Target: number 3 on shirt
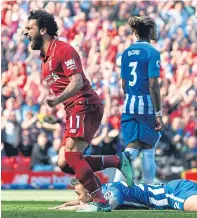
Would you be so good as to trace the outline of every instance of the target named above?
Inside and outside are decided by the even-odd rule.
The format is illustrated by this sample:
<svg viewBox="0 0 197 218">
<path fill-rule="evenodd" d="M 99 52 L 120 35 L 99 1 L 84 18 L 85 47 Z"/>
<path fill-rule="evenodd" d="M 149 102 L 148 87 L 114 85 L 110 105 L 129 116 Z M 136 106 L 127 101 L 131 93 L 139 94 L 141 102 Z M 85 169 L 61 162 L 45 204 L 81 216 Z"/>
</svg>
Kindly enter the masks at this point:
<svg viewBox="0 0 197 218">
<path fill-rule="evenodd" d="M 130 62 L 129 65 L 129 67 L 132 67 L 132 69 L 130 74 L 133 76 L 133 80 L 131 81 L 129 81 L 129 86 L 134 86 L 136 84 L 137 80 L 137 75 L 136 70 L 138 62 Z"/>
</svg>

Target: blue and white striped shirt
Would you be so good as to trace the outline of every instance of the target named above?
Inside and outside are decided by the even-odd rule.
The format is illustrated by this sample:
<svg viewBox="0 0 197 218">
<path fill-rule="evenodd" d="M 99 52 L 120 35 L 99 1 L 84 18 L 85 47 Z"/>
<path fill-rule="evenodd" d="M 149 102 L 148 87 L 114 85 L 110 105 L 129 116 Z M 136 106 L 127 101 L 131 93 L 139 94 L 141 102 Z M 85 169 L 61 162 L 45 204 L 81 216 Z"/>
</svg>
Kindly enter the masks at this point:
<svg viewBox="0 0 197 218">
<path fill-rule="evenodd" d="M 107 200 L 111 198 L 117 202 L 117 206 L 126 205 L 131 205 L 136 207 L 140 207 L 156 209 L 162 210 L 163 209 L 179 209 L 183 210 L 183 205 L 185 200 L 188 196 L 184 194 L 187 187 L 190 189 L 193 189 L 194 192 L 191 195 L 195 192 L 197 195 L 197 185 L 189 181 L 183 180 L 175 180 L 165 185 L 162 184 L 158 185 L 149 185 L 145 184 L 133 185 L 132 187 L 128 187 L 126 183 L 122 182 L 116 182 L 104 184 L 102 186 L 102 192 Z M 181 192 L 182 192 L 182 195 L 178 196 Z"/>
<path fill-rule="evenodd" d="M 123 109 L 123 113 L 134 114 L 154 114 L 154 110 L 153 105 L 150 94 L 149 87 L 149 78 L 158 77 L 160 76 L 160 53 L 152 45 L 145 41 L 138 41 L 125 50 L 122 56 L 121 63 L 121 77 L 125 82 L 125 97 Z"/>
</svg>

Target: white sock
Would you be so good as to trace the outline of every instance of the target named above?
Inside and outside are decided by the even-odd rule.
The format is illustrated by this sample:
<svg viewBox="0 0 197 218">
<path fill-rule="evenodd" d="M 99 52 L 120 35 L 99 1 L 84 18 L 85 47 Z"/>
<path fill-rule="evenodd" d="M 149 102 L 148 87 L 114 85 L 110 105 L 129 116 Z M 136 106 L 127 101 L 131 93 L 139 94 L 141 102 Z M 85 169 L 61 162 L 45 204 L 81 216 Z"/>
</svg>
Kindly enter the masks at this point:
<svg viewBox="0 0 197 218">
<path fill-rule="evenodd" d="M 125 151 L 129 152 L 131 157 L 132 162 L 134 159 L 136 159 L 137 156 L 139 152 L 139 150 L 131 148 L 126 148 Z M 125 178 L 122 173 L 118 170 L 116 170 L 114 178 L 114 182 L 125 181 L 126 181 Z"/>
<path fill-rule="evenodd" d="M 124 150 L 130 153 L 130 156 L 132 161 L 135 160 L 138 155 L 139 151 L 139 150 L 132 148 L 127 148 Z"/>
<path fill-rule="evenodd" d="M 146 149 L 142 150 L 143 155 L 142 160 L 142 171 L 143 181 L 145 184 L 149 184 L 153 183 L 153 182 L 155 175 L 156 168 L 155 159 L 155 148 L 153 149 Z"/>
<path fill-rule="evenodd" d="M 121 170 L 116 169 L 113 182 L 118 182 L 122 181 L 126 182 L 126 180 L 124 176 L 120 171 Z"/>
</svg>

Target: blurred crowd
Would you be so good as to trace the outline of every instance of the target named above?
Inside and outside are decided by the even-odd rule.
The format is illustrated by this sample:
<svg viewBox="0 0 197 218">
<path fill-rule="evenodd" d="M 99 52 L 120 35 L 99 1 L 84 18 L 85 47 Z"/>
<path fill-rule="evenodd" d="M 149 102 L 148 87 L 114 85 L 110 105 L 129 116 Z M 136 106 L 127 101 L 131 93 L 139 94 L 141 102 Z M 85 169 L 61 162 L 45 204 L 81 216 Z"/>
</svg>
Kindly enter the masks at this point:
<svg viewBox="0 0 197 218">
<path fill-rule="evenodd" d="M 164 180 L 174 175 L 178 175 L 182 170 L 197 167 L 197 54 L 197 19 L 195 15 L 195 1 L 151 1 L 93 1 L 32 1 L 15 0 L 2 2 L 1 55 L 1 69 L 2 73 L 1 80 L 2 95 L 1 102 L 1 135 L 2 139 L 1 146 L 2 156 L 9 157 L 20 155 L 31 158 L 31 168 L 36 171 L 45 170 L 57 170 L 57 157 L 62 135 L 64 131 L 64 118 L 65 114 L 63 105 L 59 105 L 54 109 L 49 108 L 44 102 L 46 96 L 51 95 L 46 83 L 41 77 L 41 61 L 39 57 L 39 51 L 31 51 L 28 40 L 22 35 L 30 10 L 44 9 L 54 15 L 59 27 L 59 36 L 73 46 L 79 52 L 85 74 L 91 82 L 92 86 L 101 97 L 105 105 L 105 113 L 101 125 L 92 142 L 93 147 L 92 154 L 114 154 L 123 149 L 123 141 L 120 126 L 120 121 L 123 99 L 123 94 L 120 82 L 120 65 L 122 52 L 136 40 L 132 34 L 126 21 L 132 15 L 142 16 L 147 15 L 153 18 L 157 24 L 158 40 L 152 43 L 161 53 L 161 76 L 160 81 L 165 129 L 156 150 L 157 170 L 157 176 Z M 138 159 L 135 164 L 136 169 L 141 166 Z"/>
</svg>

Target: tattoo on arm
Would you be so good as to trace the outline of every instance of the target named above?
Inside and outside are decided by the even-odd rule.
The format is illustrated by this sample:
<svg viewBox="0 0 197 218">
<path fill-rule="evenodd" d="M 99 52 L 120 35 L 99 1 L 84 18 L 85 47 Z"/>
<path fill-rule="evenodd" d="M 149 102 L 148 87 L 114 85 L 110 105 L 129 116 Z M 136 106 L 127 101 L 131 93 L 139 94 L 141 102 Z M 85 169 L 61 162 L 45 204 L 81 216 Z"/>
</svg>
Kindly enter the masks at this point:
<svg viewBox="0 0 197 218">
<path fill-rule="evenodd" d="M 75 74 L 70 77 L 69 78 L 70 82 L 66 88 L 63 92 L 59 97 L 59 103 L 61 103 L 65 101 L 71 97 L 73 97 L 83 86 L 83 79 L 81 74 L 79 73 L 77 74 Z"/>
</svg>

